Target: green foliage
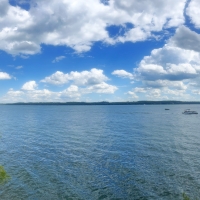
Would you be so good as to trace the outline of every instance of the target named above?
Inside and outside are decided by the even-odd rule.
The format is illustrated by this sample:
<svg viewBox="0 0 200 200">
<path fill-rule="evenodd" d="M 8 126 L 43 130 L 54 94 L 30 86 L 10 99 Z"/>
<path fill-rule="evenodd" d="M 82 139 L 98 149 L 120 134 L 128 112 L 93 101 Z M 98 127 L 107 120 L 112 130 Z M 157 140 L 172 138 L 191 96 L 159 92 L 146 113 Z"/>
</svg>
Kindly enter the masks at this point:
<svg viewBox="0 0 200 200">
<path fill-rule="evenodd" d="M 183 200 L 190 200 L 190 198 L 184 193 L 181 195 L 183 196 Z"/>
<path fill-rule="evenodd" d="M 3 166 L 0 166 L 0 184 L 4 183 L 9 177 L 9 176 L 5 170 Z"/>
<path fill-rule="evenodd" d="M 184 193 L 182 194 L 183 200 L 192 200 Z M 198 200 L 196 197 L 195 200 Z"/>
</svg>

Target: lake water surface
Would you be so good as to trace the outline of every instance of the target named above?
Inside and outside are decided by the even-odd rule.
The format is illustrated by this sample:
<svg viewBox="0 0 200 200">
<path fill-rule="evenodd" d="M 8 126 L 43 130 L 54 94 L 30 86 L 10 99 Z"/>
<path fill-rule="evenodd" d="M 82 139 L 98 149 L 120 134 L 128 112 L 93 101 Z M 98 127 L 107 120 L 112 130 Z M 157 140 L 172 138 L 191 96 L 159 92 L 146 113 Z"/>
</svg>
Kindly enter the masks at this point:
<svg viewBox="0 0 200 200">
<path fill-rule="evenodd" d="M 182 115 L 183 110 L 189 108 L 200 113 L 200 105 L 153 105 L 93 106 L 15 105 L 0 105 L 0 165 L 4 166 L 11 178 L 5 183 L 0 185 L 0 200 L 17 200 L 21 199 L 40 200 L 84 199 L 88 200 L 103 199 L 153 199 L 181 199 L 184 192 L 192 199 L 200 197 L 200 115 Z"/>
</svg>

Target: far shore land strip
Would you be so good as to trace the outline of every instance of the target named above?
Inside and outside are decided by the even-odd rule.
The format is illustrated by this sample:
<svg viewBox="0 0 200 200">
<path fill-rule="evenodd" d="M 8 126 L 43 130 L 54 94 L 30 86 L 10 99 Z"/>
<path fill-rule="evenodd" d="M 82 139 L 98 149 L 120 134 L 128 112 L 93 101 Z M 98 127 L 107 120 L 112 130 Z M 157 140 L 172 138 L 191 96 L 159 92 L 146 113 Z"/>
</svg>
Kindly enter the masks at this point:
<svg viewBox="0 0 200 200">
<path fill-rule="evenodd" d="M 200 104 L 200 101 L 136 101 L 130 102 L 132 101 L 124 102 L 111 102 L 104 101 L 100 102 L 26 102 L 8 103 L 1 103 L 0 105 L 168 105 L 193 104 Z"/>
</svg>

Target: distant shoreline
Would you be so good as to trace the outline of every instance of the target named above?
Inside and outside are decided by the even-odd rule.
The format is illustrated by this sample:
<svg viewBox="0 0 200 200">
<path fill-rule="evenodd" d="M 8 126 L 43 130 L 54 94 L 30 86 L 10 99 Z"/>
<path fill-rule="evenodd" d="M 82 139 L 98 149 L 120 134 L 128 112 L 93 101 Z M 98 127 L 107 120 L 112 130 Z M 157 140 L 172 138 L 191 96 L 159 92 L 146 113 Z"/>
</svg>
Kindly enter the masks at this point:
<svg viewBox="0 0 200 200">
<path fill-rule="evenodd" d="M 103 101 L 101 102 L 26 102 L 8 103 L 1 103 L 0 105 L 170 105 L 187 104 L 200 104 L 200 102 L 198 101 L 146 101 L 128 102 L 109 102 Z"/>
</svg>

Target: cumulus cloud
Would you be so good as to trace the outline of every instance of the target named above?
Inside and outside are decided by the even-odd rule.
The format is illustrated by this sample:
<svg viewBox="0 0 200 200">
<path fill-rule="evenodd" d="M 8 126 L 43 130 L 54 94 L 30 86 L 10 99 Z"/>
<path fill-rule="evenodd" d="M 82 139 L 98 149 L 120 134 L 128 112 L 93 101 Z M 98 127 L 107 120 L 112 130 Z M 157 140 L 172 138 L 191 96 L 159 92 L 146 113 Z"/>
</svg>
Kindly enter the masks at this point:
<svg viewBox="0 0 200 200">
<path fill-rule="evenodd" d="M 147 98 L 151 100 L 153 96 L 156 99 L 163 99 L 170 96 L 170 99 L 176 99 L 180 97 L 186 100 L 190 98 L 188 91 L 192 87 L 190 84 L 191 80 L 194 83 L 198 82 L 200 75 L 200 56 L 199 52 L 193 50 L 190 43 L 192 43 L 190 40 L 186 41 L 185 47 L 181 46 L 181 41 L 183 42 L 184 37 L 178 37 L 182 34 L 191 33 L 191 31 L 184 27 L 180 27 L 175 34 L 164 47 L 158 49 L 154 49 L 149 56 L 145 56 L 141 61 L 137 67 L 134 72 L 137 80 L 142 81 L 144 87 L 132 89 L 136 94 L 141 93 L 145 93 Z M 181 33 L 179 32 L 184 31 Z"/>
<path fill-rule="evenodd" d="M 135 87 L 132 91 L 129 91 L 129 94 L 136 94 L 149 99 L 155 98 L 156 99 L 167 99 L 169 96 L 171 100 L 180 97 L 185 100 L 193 98 L 190 95 L 190 91 L 196 91 L 192 93 L 198 94 L 198 88 L 200 85 L 200 50 L 199 46 L 200 40 L 200 35 L 185 26 L 181 25 L 176 29 L 174 36 L 172 36 L 162 48 L 155 49 L 151 51 L 150 55 L 146 56 L 140 61 L 138 65 L 134 70 L 133 74 L 129 73 L 124 70 L 115 70 L 112 74 L 117 76 L 121 78 L 134 78 L 134 79 L 139 87 Z"/>
<path fill-rule="evenodd" d="M 78 89 L 78 86 L 81 86 L 80 92 L 84 94 L 85 93 L 109 93 L 111 94 L 115 92 L 118 88 L 115 86 L 105 83 L 109 80 L 108 77 L 103 74 L 103 70 L 94 68 L 89 71 L 83 71 L 81 72 L 73 71 L 69 73 L 64 74 L 63 72 L 58 71 L 50 76 L 45 78 L 40 81 L 48 84 L 59 85 L 67 84 L 67 83 L 71 82 L 74 84 L 65 92 L 69 93 L 69 89 L 73 91 Z"/>
<path fill-rule="evenodd" d="M 146 93 L 147 91 L 145 88 L 137 87 L 135 89 L 134 87 L 134 92 L 137 93 Z"/>
<path fill-rule="evenodd" d="M 75 101 L 79 101 L 84 98 L 84 96 L 90 93 L 112 94 L 117 90 L 117 87 L 108 84 L 103 82 L 103 83 L 92 86 L 79 88 L 79 87 L 75 85 L 71 85 L 67 88 L 61 91 L 52 91 L 47 89 L 43 89 L 39 90 L 40 89 L 35 89 L 35 85 L 32 83 L 28 82 L 23 85 L 23 86 L 21 90 L 15 90 L 11 89 L 2 97 L 0 101 L 3 102 L 11 103 L 16 102 L 60 102 Z"/>
<path fill-rule="evenodd" d="M 183 95 L 185 91 L 191 87 L 191 80 L 194 84 L 199 85 L 198 83 L 200 78 L 200 50 L 199 45 L 200 39 L 200 35 L 192 31 L 188 28 L 184 26 L 180 26 L 176 31 L 174 36 L 169 39 L 168 43 L 161 48 L 152 50 L 151 54 L 143 58 L 139 64 L 138 68 L 135 69 L 135 74 L 138 78 L 138 79 L 143 81 L 144 86 L 148 88 L 158 88 L 165 92 L 165 94 L 169 94 L 177 96 Z M 171 92 L 166 93 L 167 89 Z"/>
<path fill-rule="evenodd" d="M 144 84 L 146 87 L 157 88 L 168 88 L 166 87 L 172 88 L 178 90 L 185 90 L 187 89 L 187 85 L 182 82 L 184 81 L 177 81 L 161 80 L 158 80 L 154 81 L 145 81 Z"/>
<path fill-rule="evenodd" d="M 123 11 L 131 17 L 132 17 L 131 21 L 135 26 L 142 27 L 146 30 L 153 30 L 155 31 L 162 30 L 163 26 L 170 27 L 177 26 L 184 22 L 183 11 L 185 5 L 185 1 L 184 0 L 172 1 L 174 0 L 165 1 L 153 0 L 155 1 L 147 0 L 143 0 L 139 1 L 135 0 L 129 1 L 131 0 L 116 1 L 118 0 L 112 0 L 111 3 L 117 10 Z"/>
<path fill-rule="evenodd" d="M 67 89 L 61 92 L 60 93 L 60 97 L 63 98 L 67 98 L 65 97 L 77 100 L 79 100 L 79 99 L 81 96 L 82 95 L 80 90 L 79 90 L 78 86 L 74 85 L 70 85 Z"/>
<path fill-rule="evenodd" d="M 137 68 L 135 68 L 133 74 L 129 73 L 124 70 L 115 70 L 112 74 L 122 78 L 135 78 L 135 80 L 142 81 L 145 87 L 156 88 L 167 87 L 180 90 L 186 90 L 188 87 L 186 82 L 189 80 L 197 81 L 200 77 L 200 50 L 199 46 L 200 40 L 200 35 L 192 31 L 188 28 L 182 25 L 177 29 L 175 33 L 162 48 L 152 50 L 151 54 L 149 56 L 145 56 L 140 62 Z"/>
<path fill-rule="evenodd" d="M 60 85 L 68 83 L 69 81 L 73 81 L 76 85 L 93 85 L 101 83 L 108 80 L 108 78 L 103 74 L 103 70 L 102 70 L 94 68 L 89 71 L 83 71 L 81 72 L 73 71 L 69 73 L 64 74 L 63 72 L 58 71 L 50 76 L 45 78 L 42 80 L 40 81 L 42 82 L 55 85 Z"/>
<path fill-rule="evenodd" d="M 176 31 L 176 34 L 169 40 L 169 44 L 172 46 L 174 46 L 185 49 L 200 52 L 200 45 L 199 47 L 200 41 L 200 34 L 197 33 L 184 26 L 180 26 Z"/>
<path fill-rule="evenodd" d="M 151 55 L 149 56 L 144 57 L 142 61 L 140 62 L 139 67 L 134 71 L 145 80 L 153 81 L 154 80 L 167 80 L 178 81 L 180 80 L 196 78 L 199 74 L 200 70 L 200 57 L 199 53 L 195 52 L 196 51 L 187 50 L 176 47 L 166 45 L 162 48 L 158 49 L 154 49 L 151 53 Z"/>
<path fill-rule="evenodd" d="M 184 96 L 185 95 L 185 91 L 181 90 L 176 90 L 166 89 L 164 90 L 165 94 L 175 96 Z"/>
<path fill-rule="evenodd" d="M 113 0 L 107 1 L 91 0 L 77 0 L 76 2 L 63 0 L 50 0 L 47 5 L 46 0 L 35 0 L 30 6 L 30 10 L 25 10 L 19 6 L 11 6 L 7 0 L 1 0 L 0 7 L 0 41 L 1 39 L 0 49 L 14 55 L 23 54 L 31 55 L 41 52 L 41 44 L 52 45 L 62 45 L 70 47 L 79 52 L 89 51 L 94 42 L 102 41 L 110 44 L 114 44 L 118 42 L 124 42 L 128 41 L 135 42 L 145 40 L 152 36 L 152 32 L 159 32 L 166 28 L 177 27 L 184 22 L 183 12 L 185 4 L 185 0 L 180 0 L 176 1 L 172 0 L 165 1 L 155 0 L 154 1 L 148 0 L 131 0 Z M 120 26 L 124 27 L 127 23 L 131 24 L 132 28 L 125 30 L 124 34 L 118 37 L 111 37 L 107 29 L 110 25 Z"/>
<path fill-rule="evenodd" d="M 0 17 L 4 16 L 7 12 L 9 8 L 9 5 L 7 0 L 1 0 L 0 3 Z"/>
<path fill-rule="evenodd" d="M 21 89 L 24 90 L 26 90 L 31 91 L 36 89 L 37 87 L 37 85 L 35 81 L 30 81 L 28 82 L 27 82 L 23 85 Z"/>
<path fill-rule="evenodd" d="M 45 102 L 58 101 L 61 99 L 59 98 L 60 94 L 59 93 L 53 92 L 46 89 L 40 90 L 18 90 L 16 91 L 11 89 L 11 90 L 8 91 L 6 95 L 5 95 L 1 98 L 1 102 L 6 102 L 10 103 L 19 102 Z"/>
<path fill-rule="evenodd" d="M 4 80 L 11 79 L 11 77 L 8 73 L 4 72 L 0 72 L 0 80 Z"/>
<path fill-rule="evenodd" d="M 133 74 L 130 73 L 124 70 L 114 70 L 112 73 L 112 74 L 122 78 L 126 78 L 133 79 L 134 78 Z"/>
<path fill-rule="evenodd" d="M 180 83 L 175 83 L 175 84 L 173 87 L 171 84 L 174 82 L 169 82 L 169 88 L 168 86 L 164 87 L 156 88 L 148 86 L 148 87 L 144 85 L 144 87 L 137 87 L 132 89 L 132 91 L 130 91 L 126 94 L 135 94 L 136 96 L 139 95 L 141 99 L 141 94 L 143 99 L 152 100 L 169 100 L 167 99 L 176 100 L 180 100 L 179 98 L 181 97 L 181 100 L 188 100 L 190 99 L 191 101 L 191 97 L 186 91 L 187 88 L 184 86 L 181 87 L 183 88 L 178 87 L 182 84 Z"/>
<path fill-rule="evenodd" d="M 63 72 L 57 71 L 57 72 L 51 75 L 50 77 L 47 77 L 44 79 L 40 81 L 42 82 L 55 85 L 59 85 L 67 83 L 69 80 L 69 74 L 64 74 Z"/>
<path fill-rule="evenodd" d="M 59 56 L 55 58 L 52 62 L 52 63 L 56 63 L 61 61 L 62 60 L 66 58 L 65 56 Z"/>
<path fill-rule="evenodd" d="M 146 96 L 149 96 L 151 98 L 159 98 L 161 95 L 161 90 L 159 89 L 154 89 L 150 90 L 148 95 Z"/>
<path fill-rule="evenodd" d="M 118 88 L 105 82 L 109 79 L 103 74 L 103 70 L 93 68 L 89 71 L 85 71 L 79 72 L 75 71 L 65 74 L 62 72 L 57 72 L 49 77 L 47 77 L 40 82 L 47 83 L 42 86 L 46 87 L 46 84 L 52 84 L 55 86 L 64 85 L 68 83 L 69 85 L 64 90 L 58 91 L 58 88 L 55 92 L 48 89 L 38 89 L 38 84 L 34 80 L 24 83 L 20 90 L 16 90 L 10 89 L 7 93 L 2 99 L 1 97 L 1 102 L 55 102 L 78 101 L 83 100 L 87 95 L 92 93 L 101 94 L 113 94 Z"/>
<path fill-rule="evenodd" d="M 7 94 L 12 97 L 18 97 L 24 94 L 24 92 L 22 91 L 15 91 L 12 89 L 10 89 Z"/>
<path fill-rule="evenodd" d="M 132 91 L 128 91 L 127 94 L 130 95 L 131 98 L 133 99 L 137 99 L 139 97 L 135 94 L 136 93 Z"/>
<path fill-rule="evenodd" d="M 118 88 L 116 86 L 110 85 L 104 82 L 98 84 L 96 84 L 92 86 L 87 87 L 85 91 L 91 93 L 93 92 L 98 93 L 104 93 L 113 94 Z"/>
<path fill-rule="evenodd" d="M 16 102 L 64 102 L 72 100 L 74 101 L 78 101 L 80 96 L 81 96 L 80 92 L 78 90 L 77 86 L 70 86 L 70 87 L 62 91 L 56 92 L 47 89 L 37 90 L 39 89 L 31 90 L 15 90 L 11 89 L 1 98 L 1 102 L 7 102 L 11 103 Z"/>
<path fill-rule="evenodd" d="M 199 0 L 191 0 L 187 9 L 187 13 L 186 11 L 187 14 L 190 18 L 192 23 L 198 28 L 200 28 L 200 20 L 199 22 L 200 14 L 200 4 Z"/>
<path fill-rule="evenodd" d="M 133 28 L 125 33 L 124 36 L 119 36 L 117 39 L 118 42 L 122 42 L 123 43 L 128 41 L 135 42 L 140 41 L 144 41 L 151 36 L 151 32 L 150 31 L 146 31 L 143 29 L 139 27 L 135 27 L 137 28 Z"/>
<path fill-rule="evenodd" d="M 192 93 L 196 95 L 200 95 L 200 90 L 192 90 Z"/>
</svg>

